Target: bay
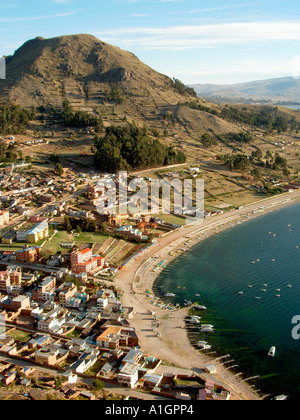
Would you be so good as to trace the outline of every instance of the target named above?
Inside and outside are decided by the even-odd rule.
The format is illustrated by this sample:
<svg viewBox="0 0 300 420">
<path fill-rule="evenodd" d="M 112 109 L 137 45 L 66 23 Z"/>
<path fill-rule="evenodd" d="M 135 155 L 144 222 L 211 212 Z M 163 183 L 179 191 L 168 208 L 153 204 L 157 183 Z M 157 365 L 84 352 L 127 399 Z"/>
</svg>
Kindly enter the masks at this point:
<svg viewBox="0 0 300 420">
<path fill-rule="evenodd" d="M 155 285 L 163 286 L 161 293 L 174 292 L 177 297 L 167 300 L 173 303 L 182 303 L 186 300 L 196 301 L 208 308 L 202 315 L 202 322 L 214 325 L 214 333 L 198 333 L 197 339 L 208 341 L 214 351 L 221 355 L 230 354 L 238 368 L 237 372 L 243 372 L 243 378 L 261 376 L 251 383 L 264 394 L 275 396 L 279 394 L 287 394 L 290 399 L 300 399 L 300 341 L 292 338 L 292 318 L 300 313 L 300 205 L 295 205 L 261 217 L 230 229 L 195 245 L 183 258 L 178 259 L 168 266 L 168 272 L 162 272 Z M 276 347 L 276 354 L 274 358 L 268 357 L 268 352 L 272 345 Z"/>
</svg>

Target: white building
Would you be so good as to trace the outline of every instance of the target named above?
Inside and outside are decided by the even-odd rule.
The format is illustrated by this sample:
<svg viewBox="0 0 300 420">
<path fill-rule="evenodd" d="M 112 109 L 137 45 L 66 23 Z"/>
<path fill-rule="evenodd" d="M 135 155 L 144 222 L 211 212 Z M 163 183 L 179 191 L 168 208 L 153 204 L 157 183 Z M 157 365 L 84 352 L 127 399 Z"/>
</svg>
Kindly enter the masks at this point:
<svg viewBox="0 0 300 420">
<path fill-rule="evenodd" d="M 128 363 L 126 363 L 122 368 L 119 373 L 117 378 L 120 386 L 126 386 L 124 387 L 134 388 L 136 384 L 138 381 L 138 366 Z"/>
</svg>

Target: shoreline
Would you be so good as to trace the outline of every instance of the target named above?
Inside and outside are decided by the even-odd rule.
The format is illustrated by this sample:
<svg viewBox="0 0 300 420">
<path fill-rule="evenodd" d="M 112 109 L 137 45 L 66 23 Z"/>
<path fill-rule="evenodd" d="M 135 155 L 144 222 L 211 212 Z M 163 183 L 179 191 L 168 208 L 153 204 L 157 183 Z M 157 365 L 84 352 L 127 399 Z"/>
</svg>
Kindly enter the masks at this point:
<svg viewBox="0 0 300 420">
<path fill-rule="evenodd" d="M 213 380 L 231 392 L 233 400 L 258 400 L 262 398 L 254 392 L 250 386 L 224 365 L 222 358 L 201 352 L 192 345 L 188 337 L 185 320 L 191 306 L 171 311 L 152 305 L 146 294 L 147 290 L 152 291 L 154 285 L 162 270 L 153 272 L 153 268 L 163 260 L 166 267 L 183 254 L 175 251 L 184 247 L 187 253 L 192 247 L 206 239 L 224 231 L 272 212 L 278 211 L 286 207 L 300 203 L 300 190 L 261 200 L 234 211 L 205 219 L 200 225 L 194 226 L 189 225 L 161 239 L 159 243 L 149 249 L 147 253 L 134 262 L 130 268 L 121 271 L 115 279 L 116 285 L 124 292 L 123 303 L 134 308 L 135 314 L 131 321 L 131 325 L 135 328 L 139 338 L 141 347 L 145 353 L 156 357 L 173 366 L 177 366 Z M 214 364 L 217 368 L 217 374 L 212 376 L 204 373 L 203 367 L 208 364 Z M 153 330 L 154 313 L 159 325 L 160 338 Z M 169 254 L 175 252 L 173 256 Z"/>
</svg>

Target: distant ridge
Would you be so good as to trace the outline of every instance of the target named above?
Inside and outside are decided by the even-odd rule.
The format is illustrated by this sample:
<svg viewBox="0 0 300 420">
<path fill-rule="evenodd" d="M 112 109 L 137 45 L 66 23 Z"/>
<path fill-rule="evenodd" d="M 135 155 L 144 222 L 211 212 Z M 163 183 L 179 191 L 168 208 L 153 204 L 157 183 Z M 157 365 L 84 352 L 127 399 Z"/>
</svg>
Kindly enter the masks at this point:
<svg viewBox="0 0 300 420">
<path fill-rule="evenodd" d="M 271 79 L 265 80 L 255 81 L 247 83 L 243 83 L 228 85 L 200 84 L 192 85 L 199 96 L 212 99 L 211 98 L 234 101 L 232 102 L 263 101 L 274 103 L 279 102 L 300 103 L 300 79 L 296 79 L 291 77 L 284 77 L 282 78 Z"/>
</svg>

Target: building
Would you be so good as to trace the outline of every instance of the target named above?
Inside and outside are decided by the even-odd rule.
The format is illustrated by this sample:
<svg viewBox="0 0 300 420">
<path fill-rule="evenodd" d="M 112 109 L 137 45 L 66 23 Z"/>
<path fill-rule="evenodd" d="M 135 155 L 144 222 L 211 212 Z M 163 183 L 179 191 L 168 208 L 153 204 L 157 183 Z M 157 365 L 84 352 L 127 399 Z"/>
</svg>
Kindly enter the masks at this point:
<svg viewBox="0 0 300 420">
<path fill-rule="evenodd" d="M 0 307 L 6 310 L 11 311 L 17 311 L 21 309 L 26 309 L 30 308 L 30 300 L 28 296 L 20 295 L 20 296 L 13 298 L 13 299 L 7 296 L 4 296 L 0 301 Z"/>
<path fill-rule="evenodd" d="M 18 262 L 31 263 L 37 262 L 40 260 L 41 248 L 39 247 L 31 247 L 29 248 L 24 248 L 24 249 L 17 252 L 17 260 Z"/>
<path fill-rule="evenodd" d="M 126 363 L 121 369 L 117 377 L 119 385 L 125 387 L 134 388 L 138 381 L 138 366 L 128 363 Z"/>
<path fill-rule="evenodd" d="M 123 357 L 122 364 L 124 365 L 127 363 L 138 365 L 139 362 L 143 356 L 143 352 L 141 350 L 131 349 L 124 358 Z"/>
<path fill-rule="evenodd" d="M 119 347 L 119 344 L 122 327 L 113 326 L 109 326 L 96 340 L 97 344 L 98 347 L 103 348 L 115 349 Z"/>
<path fill-rule="evenodd" d="M 0 211 L 0 227 L 1 227 L 7 223 L 9 222 L 9 211 Z"/>
<path fill-rule="evenodd" d="M 51 276 L 47 276 L 43 281 L 33 292 L 33 298 L 39 301 L 45 301 L 43 302 L 50 301 L 54 301 L 55 296 L 56 278 Z"/>
<path fill-rule="evenodd" d="M 44 221 L 45 222 L 40 222 L 27 232 L 27 242 L 30 243 L 36 243 L 48 237 L 49 235 L 49 227 L 48 222 Z"/>
<path fill-rule="evenodd" d="M 77 287 L 75 284 L 71 283 L 64 283 L 59 287 L 58 292 L 59 290 L 59 302 L 60 306 L 65 307 L 67 307 L 69 303 L 73 299 L 77 292 Z"/>
<path fill-rule="evenodd" d="M 105 297 L 97 299 L 97 307 L 100 312 L 102 312 L 108 304 L 108 299 L 105 295 Z"/>
<path fill-rule="evenodd" d="M 2 244 L 6 244 L 10 245 L 13 244 L 13 243 L 16 238 L 16 232 L 12 229 L 7 232 L 5 232 L 2 236 L 2 241 L 1 239 Z"/>
<path fill-rule="evenodd" d="M 84 273 L 92 274 L 99 269 L 103 268 L 104 264 L 104 258 L 98 255 L 93 256 L 92 251 L 89 247 L 81 251 L 76 251 L 72 252 L 70 257 L 71 261 L 71 271 L 77 274 Z"/>
<path fill-rule="evenodd" d="M 125 221 L 128 220 L 129 216 L 128 214 L 109 214 L 107 217 L 108 223 L 111 225 L 116 226 L 120 226 L 124 220 Z"/>
<path fill-rule="evenodd" d="M 131 225 L 125 225 L 116 229 L 116 234 L 128 240 L 142 241 L 146 241 L 149 239 L 148 236 L 143 235 L 143 233 L 137 229 L 133 228 L 133 226 Z"/>
<path fill-rule="evenodd" d="M 6 271 L 0 272 L 0 292 L 4 294 L 18 296 L 22 291 L 22 272 L 20 267 L 11 267 Z"/>
</svg>

